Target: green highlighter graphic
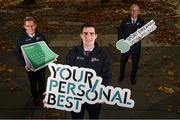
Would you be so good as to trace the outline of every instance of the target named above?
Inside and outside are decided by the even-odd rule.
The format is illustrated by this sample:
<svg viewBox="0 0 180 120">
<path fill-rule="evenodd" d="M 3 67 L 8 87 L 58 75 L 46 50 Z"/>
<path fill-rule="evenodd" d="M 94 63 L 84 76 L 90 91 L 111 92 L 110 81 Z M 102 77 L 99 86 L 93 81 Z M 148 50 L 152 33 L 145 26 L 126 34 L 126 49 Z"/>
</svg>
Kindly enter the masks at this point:
<svg viewBox="0 0 180 120">
<path fill-rule="evenodd" d="M 129 51 L 130 47 L 130 45 L 123 39 L 119 40 L 116 44 L 116 48 L 122 52 L 120 53 L 125 53 Z"/>
<path fill-rule="evenodd" d="M 149 34 L 155 30 L 156 30 L 157 26 L 155 24 L 154 20 L 152 20 L 150 21 L 146 24 L 137 30 L 137 31 L 133 33 L 128 37 L 124 40 L 125 39 L 120 39 L 120 40 L 116 42 L 116 48 L 122 52 L 120 53 L 125 53 L 129 51 L 131 46 L 136 43 Z"/>
<path fill-rule="evenodd" d="M 36 71 L 44 67 L 49 64 L 49 63 L 54 61 L 58 56 L 58 55 L 51 50 L 44 41 L 39 41 L 41 42 L 37 42 L 29 44 L 28 44 L 21 46 L 21 48 L 25 61 L 26 65 L 33 71 L 35 72 Z"/>
</svg>

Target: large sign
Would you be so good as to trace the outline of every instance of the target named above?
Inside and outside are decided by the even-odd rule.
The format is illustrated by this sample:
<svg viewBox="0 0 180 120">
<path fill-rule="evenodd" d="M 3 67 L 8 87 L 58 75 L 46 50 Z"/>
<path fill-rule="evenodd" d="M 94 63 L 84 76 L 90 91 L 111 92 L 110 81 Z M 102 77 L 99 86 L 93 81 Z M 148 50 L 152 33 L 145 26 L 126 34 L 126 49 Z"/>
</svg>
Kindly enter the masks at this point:
<svg viewBox="0 0 180 120">
<path fill-rule="evenodd" d="M 48 66 L 50 70 L 51 74 L 48 78 L 47 83 L 45 100 L 44 105 L 45 107 L 52 108 L 69 111 L 80 112 L 82 104 L 86 102 L 87 103 L 91 104 L 100 103 L 105 103 L 111 105 L 116 105 L 129 108 L 133 108 L 134 106 L 134 100 L 130 99 L 131 94 L 130 90 L 125 88 L 123 89 L 118 87 L 106 86 L 102 85 L 102 78 L 96 75 L 96 73 L 94 70 L 86 68 L 80 68 L 73 66 L 73 67 L 66 65 L 51 63 Z"/>
<path fill-rule="evenodd" d="M 157 27 L 155 24 L 156 23 L 152 20 L 150 21 L 146 24 L 140 28 L 135 32 L 128 37 L 125 39 L 127 40 L 121 39 L 116 43 L 116 48 L 122 52 L 120 53 L 125 53 L 129 51 L 131 46 L 142 39 L 143 38 L 155 30 Z"/>
</svg>

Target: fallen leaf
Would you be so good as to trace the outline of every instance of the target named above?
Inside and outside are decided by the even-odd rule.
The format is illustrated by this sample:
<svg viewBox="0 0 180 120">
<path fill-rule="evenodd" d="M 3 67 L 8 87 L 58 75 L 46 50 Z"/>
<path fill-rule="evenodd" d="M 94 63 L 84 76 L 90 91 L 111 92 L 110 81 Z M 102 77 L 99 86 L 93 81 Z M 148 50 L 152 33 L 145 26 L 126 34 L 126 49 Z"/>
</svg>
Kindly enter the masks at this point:
<svg viewBox="0 0 180 120">
<path fill-rule="evenodd" d="M 174 92 L 175 91 L 171 88 L 169 88 L 165 86 L 161 86 L 157 89 L 165 93 L 169 94 L 173 94 Z"/>
<path fill-rule="evenodd" d="M 11 52 L 13 50 L 11 49 L 6 49 L 7 52 Z"/>
<path fill-rule="evenodd" d="M 174 80 L 176 78 L 169 76 L 168 75 L 168 80 Z"/>
<path fill-rule="evenodd" d="M 132 61 L 131 57 L 129 57 L 128 62 L 128 63 L 132 63 Z"/>
<path fill-rule="evenodd" d="M 145 62 L 141 62 L 141 64 L 147 66 L 145 65 L 149 65 Z"/>
<path fill-rule="evenodd" d="M 154 77 L 154 74 L 153 73 L 149 73 L 150 78 L 151 77 Z"/>
<path fill-rule="evenodd" d="M 119 67 L 120 66 L 120 62 L 116 62 L 115 65 Z"/>
<path fill-rule="evenodd" d="M 13 79 L 11 78 L 7 78 L 6 81 L 11 81 Z"/>
<path fill-rule="evenodd" d="M 175 69 L 176 68 L 176 64 L 173 62 L 171 62 L 169 68 L 171 69 Z"/>
<path fill-rule="evenodd" d="M 151 95 L 148 93 L 143 94 L 148 97 L 149 96 Z"/>
<path fill-rule="evenodd" d="M 175 83 L 180 84 L 180 80 L 176 80 Z"/>
<path fill-rule="evenodd" d="M 166 111 L 170 111 L 169 112 L 173 110 L 169 109 Z"/>
<path fill-rule="evenodd" d="M 171 56 L 165 55 L 161 58 L 164 60 L 168 60 L 172 58 Z"/>
<path fill-rule="evenodd" d="M 164 73 L 166 73 L 166 70 L 164 69 L 161 71 Z"/>
<path fill-rule="evenodd" d="M 175 92 L 180 93 L 180 87 L 175 87 L 174 90 Z"/>
<path fill-rule="evenodd" d="M 7 70 L 7 72 L 12 73 L 14 70 L 10 68 Z"/>
<path fill-rule="evenodd" d="M 3 72 L 7 70 L 6 66 L 5 65 L 1 65 L 3 66 L 0 66 L 0 72 Z"/>
<path fill-rule="evenodd" d="M 53 113 L 52 113 L 46 117 L 50 118 L 55 119 L 60 119 L 60 115 L 61 116 L 59 112 L 55 112 Z"/>
<path fill-rule="evenodd" d="M 177 110 L 176 113 L 179 114 L 180 114 L 180 110 Z"/>
<path fill-rule="evenodd" d="M 3 50 L 7 48 L 5 47 L 0 48 Z"/>
<path fill-rule="evenodd" d="M 172 108 L 171 104 L 170 106 L 169 104 L 168 108 Z"/>
<path fill-rule="evenodd" d="M 15 87 L 11 87 L 10 90 L 11 91 L 13 92 L 17 89 Z"/>
<path fill-rule="evenodd" d="M 170 70 L 169 69 L 167 73 L 169 77 L 170 76 L 172 76 L 170 77 L 175 76 L 175 71 Z"/>
</svg>

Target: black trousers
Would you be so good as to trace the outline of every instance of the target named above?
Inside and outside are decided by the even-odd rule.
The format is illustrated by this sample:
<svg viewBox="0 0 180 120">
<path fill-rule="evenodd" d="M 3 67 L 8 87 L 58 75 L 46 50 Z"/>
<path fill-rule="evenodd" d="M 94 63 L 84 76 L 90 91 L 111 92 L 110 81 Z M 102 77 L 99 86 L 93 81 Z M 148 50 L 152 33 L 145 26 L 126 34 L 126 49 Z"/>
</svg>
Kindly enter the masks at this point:
<svg viewBox="0 0 180 120">
<path fill-rule="evenodd" d="M 102 105 L 98 103 L 96 104 L 91 105 L 93 104 L 91 104 L 86 103 L 82 104 L 82 107 L 80 112 L 79 113 L 71 112 L 72 118 L 73 119 L 83 119 L 83 118 L 84 115 L 86 108 L 89 115 L 89 119 L 98 119 L 100 114 L 101 107 Z"/>
<path fill-rule="evenodd" d="M 136 75 L 138 68 L 138 64 L 140 59 L 141 49 L 141 43 L 137 43 L 133 45 L 132 45 L 130 49 L 127 53 L 121 53 L 120 64 L 120 76 L 122 79 L 125 75 L 125 68 L 129 57 L 131 54 L 132 60 L 132 66 L 130 79 L 133 80 L 131 81 L 135 80 Z"/>
<path fill-rule="evenodd" d="M 46 87 L 46 83 L 45 78 L 46 68 L 43 68 L 35 72 L 29 71 L 31 72 L 27 72 L 28 77 L 30 85 L 31 93 L 33 98 L 36 99 L 40 97 L 43 97 L 43 93 L 45 92 Z"/>
</svg>

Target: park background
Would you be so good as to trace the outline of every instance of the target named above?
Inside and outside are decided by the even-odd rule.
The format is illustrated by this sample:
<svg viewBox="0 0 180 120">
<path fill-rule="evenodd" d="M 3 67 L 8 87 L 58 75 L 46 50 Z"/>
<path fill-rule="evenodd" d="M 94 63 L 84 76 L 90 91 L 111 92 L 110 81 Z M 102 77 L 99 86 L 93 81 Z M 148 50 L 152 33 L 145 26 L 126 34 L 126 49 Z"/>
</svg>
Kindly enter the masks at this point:
<svg viewBox="0 0 180 120">
<path fill-rule="evenodd" d="M 135 102 L 135 107 L 132 109 L 108 105 L 103 105 L 100 117 L 101 119 L 140 118 L 163 118 L 180 119 L 180 51 L 180 0 L 34 0 L 0 0 L 0 82 L 0 118 L 22 118 L 26 119 L 37 118 L 42 119 L 57 118 L 66 119 L 71 118 L 70 112 L 56 110 L 54 109 L 46 109 L 42 107 L 35 107 L 32 102 L 29 89 L 29 85 L 24 68 L 18 63 L 13 53 L 16 41 L 22 29 L 22 21 L 25 16 L 30 15 L 34 16 L 38 21 L 38 29 L 44 33 L 52 50 L 58 54 L 59 54 L 58 63 L 63 63 L 64 57 L 67 54 L 68 50 L 80 43 L 80 39 L 79 35 L 80 31 L 80 27 L 84 22 L 89 21 L 93 22 L 97 27 L 98 38 L 97 40 L 100 45 L 105 49 L 109 56 L 112 64 L 113 72 L 113 79 L 110 86 L 125 88 L 129 88 L 132 93 L 131 97 Z M 156 22 L 157 28 L 154 32 L 146 37 L 142 41 L 142 50 L 138 73 L 137 76 L 137 85 L 131 85 L 130 83 L 129 76 L 132 62 L 129 58 L 126 71 L 126 79 L 122 82 L 118 83 L 120 52 L 114 47 L 117 40 L 117 30 L 122 19 L 128 15 L 129 8 L 132 3 L 138 4 L 141 8 L 141 16 L 145 19 L 146 23 L 152 19 Z M 47 69 L 47 77 L 49 76 L 49 72 Z M 87 113 L 85 117 L 87 119 Z"/>
</svg>

